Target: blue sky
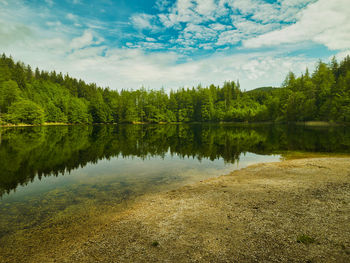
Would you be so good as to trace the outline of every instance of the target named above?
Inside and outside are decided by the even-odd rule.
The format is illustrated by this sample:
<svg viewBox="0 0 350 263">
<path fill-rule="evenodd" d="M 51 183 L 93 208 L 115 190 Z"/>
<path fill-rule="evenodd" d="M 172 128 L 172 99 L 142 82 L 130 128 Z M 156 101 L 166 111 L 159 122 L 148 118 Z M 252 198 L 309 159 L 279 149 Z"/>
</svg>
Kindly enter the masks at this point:
<svg viewBox="0 0 350 263">
<path fill-rule="evenodd" d="M 167 90 L 198 85 L 221 84 L 226 80 L 240 80 L 242 88 L 248 90 L 262 86 L 279 86 L 290 69 L 299 75 L 307 66 L 312 70 L 319 59 L 326 61 L 333 55 L 340 59 L 350 53 L 350 5 L 348 0 L 164 0 L 141 1 L 127 0 L 0 0 L 0 51 L 41 69 L 61 71 L 82 79 L 115 89 L 136 89 L 142 86 L 155 89 L 163 87 Z"/>
</svg>

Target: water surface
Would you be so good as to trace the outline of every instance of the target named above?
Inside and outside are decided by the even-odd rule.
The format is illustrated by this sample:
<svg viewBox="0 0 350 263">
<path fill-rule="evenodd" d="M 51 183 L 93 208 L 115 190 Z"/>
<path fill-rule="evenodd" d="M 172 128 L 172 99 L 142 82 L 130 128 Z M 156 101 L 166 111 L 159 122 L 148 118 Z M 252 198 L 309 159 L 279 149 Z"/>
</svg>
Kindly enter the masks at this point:
<svg viewBox="0 0 350 263">
<path fill-rule="evenodd" d="M 4 129 L 0 130 L 1 136 L 0 143 L 0 245 L 11 247 L 8 251 L 18 246 L 20 239 L 22 246 L 28 246 L 28 240 L 37 238 L 42 242 L 55 242 L 72 232 L 72 227 L 78 232 L 85 224 L 90 226 L 100 223 L 96 218 L 109 212 L 115 212 L 125 208 L 137 197 L 144 194 L 178 187 L 185 184 L 228 173 L 254 163 L 278 161 L 283 154 L 291 152 L 338 153 L 350 153 L 350 130 L 345 127 L 310 128 L 301 126 L 284 126 L 262 125 L 257 126 L 213 125 L 115 125 L 32 127 Z"/>
</svg>

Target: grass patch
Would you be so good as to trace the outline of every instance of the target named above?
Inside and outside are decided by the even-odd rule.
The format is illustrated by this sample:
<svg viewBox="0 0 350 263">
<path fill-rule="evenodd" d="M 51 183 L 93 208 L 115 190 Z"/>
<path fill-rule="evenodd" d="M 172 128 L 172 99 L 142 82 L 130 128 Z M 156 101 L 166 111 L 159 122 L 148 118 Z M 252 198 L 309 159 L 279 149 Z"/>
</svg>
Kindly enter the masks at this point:
<svg viewBox="0 0 350 263">
<path fill-rule="evenodd" d="M 311 158 L 336 157 L 340 158 L 349 157 L 350 155 L 350 153 L 327 153 L 309 152 L 302 152 L 292 151 L 290 152 L 285 152 L 281 153 L 282 158 L 280 159 L 285 160 L 291 160 L 300 159 Z"/>
<path fill-rule="evenodd" d="M 307 244 L 311 244 L 315 242 L 315 239 L 314 238 L 309 236 L 305 234 L 300 235 L 297 239 L 297 242 L 300 243 Z"/>
<path fill-rule="evenodd" d="M 158 247 L 159 246 L 159 242 L 157 241 L 153 241 L 151 245 L 153 247 Z"/>
</svg>

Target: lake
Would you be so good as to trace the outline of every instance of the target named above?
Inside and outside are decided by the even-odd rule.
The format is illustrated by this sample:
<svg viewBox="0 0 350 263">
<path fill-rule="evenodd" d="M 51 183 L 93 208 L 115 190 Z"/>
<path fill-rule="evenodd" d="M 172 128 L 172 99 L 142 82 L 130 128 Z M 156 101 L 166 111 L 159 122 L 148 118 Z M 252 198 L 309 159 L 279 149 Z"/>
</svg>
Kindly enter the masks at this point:
<svg viewBox="0 0 350 263">
<path fill-rule="evenodd" d="M 332 154 L 348 154 L 350 150 L 350 129 L 346 127 L 308 127 L 297 125 L 254 125 L 214 124 L 172 125 L 121 125 L 59 126 L 4 128 L 0 129 L 0 245 L 3 249 L 2 253 L 35 253 L 36 248 L 44 245 L 46 250 L 71 235 L 84 236 L 100 224 L 108 221 L 110 217 L 130 206 L 138 197 L 147 194 L 176 188 L 191 183 L 226 174 L 254 163 L 279 161 L 281 157 Z"/>
</svg>

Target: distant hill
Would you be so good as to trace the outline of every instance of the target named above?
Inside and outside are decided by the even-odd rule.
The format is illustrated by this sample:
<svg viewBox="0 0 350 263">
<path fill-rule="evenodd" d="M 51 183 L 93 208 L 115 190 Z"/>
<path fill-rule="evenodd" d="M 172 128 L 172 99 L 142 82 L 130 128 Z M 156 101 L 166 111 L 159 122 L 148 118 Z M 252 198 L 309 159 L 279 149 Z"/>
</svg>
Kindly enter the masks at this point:
<svg viewBox="0 0 350 263">
<path fill-rule="evenodd" d="M 260 87 L 252 90 L 246 91 L 247 93 L 262 92 L 272 92 L 278 89 L 280 89 L 279 87 L 275 87 L 269 86 L 267 87 Z"/>
</svg>

